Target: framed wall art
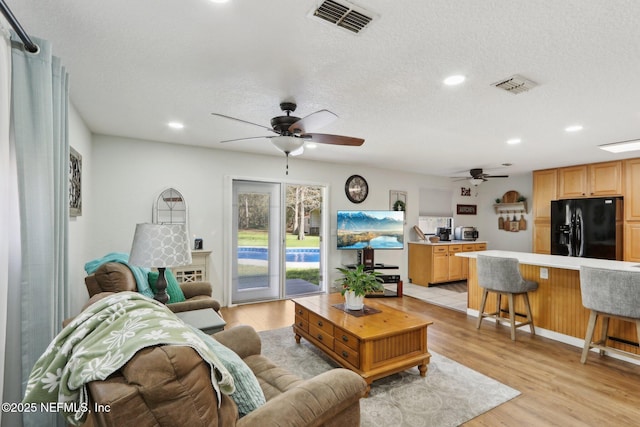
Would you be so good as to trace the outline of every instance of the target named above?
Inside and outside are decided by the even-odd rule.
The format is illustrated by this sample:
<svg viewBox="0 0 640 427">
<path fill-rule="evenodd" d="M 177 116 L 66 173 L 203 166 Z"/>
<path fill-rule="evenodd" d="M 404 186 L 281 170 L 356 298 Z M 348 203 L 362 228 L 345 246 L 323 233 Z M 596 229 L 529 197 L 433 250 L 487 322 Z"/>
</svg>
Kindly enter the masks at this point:
<svg viewBox="0 0 640 427">
<path fill-rule="evenodd" d="M 464 205 L 458 204 L 457 207 L 457 214 L 462 215 L 476 215 L 477 213 L 477 205 Z"/>
<path fill-rule="evenodd" d="M 82 156 L 74 149 L 70 146 L 69 171 L 69 214 L 73 217 L 82 215 Z"/>
</svg>

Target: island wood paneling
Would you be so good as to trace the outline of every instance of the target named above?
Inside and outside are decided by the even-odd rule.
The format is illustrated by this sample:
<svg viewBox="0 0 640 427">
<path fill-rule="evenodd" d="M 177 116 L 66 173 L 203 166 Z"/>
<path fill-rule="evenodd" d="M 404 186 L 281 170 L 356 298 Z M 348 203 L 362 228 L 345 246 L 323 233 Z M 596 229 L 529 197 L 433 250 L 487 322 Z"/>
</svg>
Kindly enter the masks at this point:
<svg viewBox="0 0 640 427">
<path fill-rule="evenodd" d="M 530 292 L 529 297 L 535 326 L 544 329 L 580 339 L 585 338 L 590 311 L 583 306 L 580 290 L 579 271 L 520 264 L 521 275 L 526 279 L 538 282 L 539 286 L 536 291 Z M 478 285 L 476 259 L 470 257 L 469 262 L 468 297 L 468 308 L 475 310 L 479 310 L 481 302 L 482 290 Z M 608 332 L 609 336 L 635 343 L 638 341 L 635 324 L 615 319 L 611 319 Z M 607 345 L 633 353 L 640 354 L 638 346 L 609 339 Z M 495 312 L 495 302 L 494 293 L 490 293 L 485 312 Z M 522 299 L 519 296 L 516 300 L 515 312 L 523 315 L 526 313 Z M 601 319 L 596 326 L 594 337 L 599 337 L 601 333 Z M 540 278 L 540 268 L 546 268 L 548 273 L 548 279 Z M 503 297 L 501 310 L 508 310 L 507 299 Z M 503 312 L 503 317 L 508 318 L 508 312 Z"/>
</svg>

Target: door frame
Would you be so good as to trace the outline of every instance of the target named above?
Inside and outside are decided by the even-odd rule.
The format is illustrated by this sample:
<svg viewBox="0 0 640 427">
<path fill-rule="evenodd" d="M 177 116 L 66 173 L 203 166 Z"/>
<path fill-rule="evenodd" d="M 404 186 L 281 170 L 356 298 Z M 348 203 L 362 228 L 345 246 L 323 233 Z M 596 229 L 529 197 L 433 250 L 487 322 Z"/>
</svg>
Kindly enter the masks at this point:
<svg viewBox="0 0 640 427">
<path fill-rule="evenodd" d="M 232 307 L 238 305 L 232 303 L 232 264 L 234 260 L 233 247 L 233 180 L 239 180 L 272 183 L 280 183 L 283 189 L 286 185 L 305 185 L 323 187 L 324 189 L 321 214 L 323 227 L 320 233 L 320 250 L 324 261 L 321 265 L 320 274 L 325 293 L 329 293 L 331 286 L 328 274 L 328 263 L 329 255 L 328 251 L 330 223 L 329 212 L 329 197 L 330 185 L 325 182 L 319 182 L 299 180 L 252 177 L 243 175 L 225 175 L 223 190 L 223 221 L 224 227 L 222 231 L 223 243 L 222 289 L 223 293 L 221 305 L 227 307 Z M 284 255 L 285 245 L 281 245 L 282 253 L 280 271 L 285 271 L 285 259 Z M 281 277 L 280 284 L 280 291 L 278 299 L 284 299 L 284 281 Z M 281 225 L 284 229 L 285 216 L 282 214 Z"/>
</svg>

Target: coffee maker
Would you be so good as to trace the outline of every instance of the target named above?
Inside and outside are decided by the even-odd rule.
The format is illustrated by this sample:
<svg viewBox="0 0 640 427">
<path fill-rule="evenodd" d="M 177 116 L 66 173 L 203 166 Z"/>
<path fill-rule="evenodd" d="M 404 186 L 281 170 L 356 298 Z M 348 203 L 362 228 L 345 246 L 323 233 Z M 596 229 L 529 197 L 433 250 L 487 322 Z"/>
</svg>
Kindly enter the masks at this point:
<svg viewBox="0 0 640 427">
<path fill-rule="evenodd" d="M 451 239 L 451 228 L 447 227 L 437 227 L 436 232 L 436 236 L 438 236 L 441 242 L 442 241 L 450 241 Z"/>
</svg>

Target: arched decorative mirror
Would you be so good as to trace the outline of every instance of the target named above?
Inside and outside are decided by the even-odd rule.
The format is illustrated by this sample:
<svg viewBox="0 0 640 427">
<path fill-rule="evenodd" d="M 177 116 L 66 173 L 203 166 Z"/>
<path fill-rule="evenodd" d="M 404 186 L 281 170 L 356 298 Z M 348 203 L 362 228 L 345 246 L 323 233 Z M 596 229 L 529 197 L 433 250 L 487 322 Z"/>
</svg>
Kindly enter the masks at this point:
<svg viewBox="0 0 640 427">
<path fill-rule="evenodd" d="M 186 202 L 184 198 L 180 192 L 174 188 L 168 188 L 161 192 L 155 202 L 153 209 L 153 222 L 161 224 L 187 224 L 188 216 L 188 210 Z"/>
</svg>

